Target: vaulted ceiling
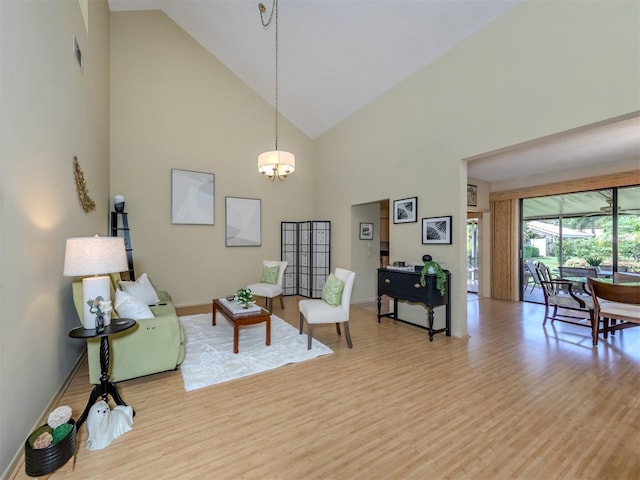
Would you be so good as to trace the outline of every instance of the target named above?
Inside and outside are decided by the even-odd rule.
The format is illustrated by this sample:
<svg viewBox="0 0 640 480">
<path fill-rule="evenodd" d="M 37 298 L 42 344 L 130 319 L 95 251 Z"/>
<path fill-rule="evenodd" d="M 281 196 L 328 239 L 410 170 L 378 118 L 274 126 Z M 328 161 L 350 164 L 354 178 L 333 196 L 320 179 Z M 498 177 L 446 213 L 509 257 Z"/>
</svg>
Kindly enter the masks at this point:
<svg viewBox="0 0 640 480">
<path fill-rule="evenodd" d="M 440 56 L 470 35 L 518 4 L 521 0 L 300 0 L 279 0 L 279 111 L 310 137 L 315 138 Z M 160 9 L 267 101 L 274 104 L 275 72 L 275 26 L 265 29 L 262 25 L 257 0 L 109 0 L 110 10 L 141 10 Z M 272 7 L 272 0 L 261 0 L 265 6 L 267 19 Z"/>
<path fill-rule="evenodd" d="M 316 138 L 445 53 L 460 42 L 519 4 L 522 0 L 279 0 L 279 111 L 310 138 Z M 262 27 L 257 0 L 108 0 L 111 11 L 160 9 L 273 106 L 275 100 L 275 29 Z M 482 156 L 469 163 L 468 176 L 489 181 L 496 181 L 540 173 L 640 157 L 640 115 L 619 122 L 587 128 Z M 269 15 L 273 0 L 262 0 Z"/>
</svg>

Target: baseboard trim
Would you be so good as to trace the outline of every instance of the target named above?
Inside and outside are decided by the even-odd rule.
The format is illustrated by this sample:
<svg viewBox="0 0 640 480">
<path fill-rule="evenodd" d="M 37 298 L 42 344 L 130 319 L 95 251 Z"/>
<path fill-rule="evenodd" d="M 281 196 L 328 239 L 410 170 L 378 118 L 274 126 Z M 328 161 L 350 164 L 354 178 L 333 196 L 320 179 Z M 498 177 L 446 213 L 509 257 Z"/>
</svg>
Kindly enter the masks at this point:
<svg viewBox="0 0 640 480">
<path fill-rule="evenodd" d="M 212 312 L 212 306 L 209 302 L 209 304 L 202 304 L 198 305 L 184 306 L 176 307 L 176 311 L 178 316 L 184 316 L 201 314 L 210 313 Z"/>
</svg>

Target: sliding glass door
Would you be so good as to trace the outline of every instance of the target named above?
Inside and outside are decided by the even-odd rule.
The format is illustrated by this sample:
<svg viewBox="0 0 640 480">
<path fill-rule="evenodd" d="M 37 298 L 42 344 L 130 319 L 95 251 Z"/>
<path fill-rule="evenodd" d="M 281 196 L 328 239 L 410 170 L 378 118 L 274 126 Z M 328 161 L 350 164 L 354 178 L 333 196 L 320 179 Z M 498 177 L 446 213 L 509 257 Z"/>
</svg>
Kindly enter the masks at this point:
<svg viewBox="0 0 640 480">
<path fill-rule="evenodd" d="M 564 267 L 585 268 L 594 267 L 600 276 L 611 276 L 614 271 L 640 272 L 640 185 L 524 199 L 522 203 L 522 288 L 522 300 L 543 302 L 542 295 L 534 275 L 527 266 L 534 262 L 543 262 L 560 278 Z"/>
<path fill-rule="evenodd" d="M 623 271 L 623 267 L 630 272 L 640 272 L 640 184 L 639 186 L 627 187 L 617 189 L 617 200 L 616 205 L 618 221 L 612 227 L 613 236 L 616 240 L 613 245 L 614 254 L 618 259 L 618 271 Z"/>
</svg>

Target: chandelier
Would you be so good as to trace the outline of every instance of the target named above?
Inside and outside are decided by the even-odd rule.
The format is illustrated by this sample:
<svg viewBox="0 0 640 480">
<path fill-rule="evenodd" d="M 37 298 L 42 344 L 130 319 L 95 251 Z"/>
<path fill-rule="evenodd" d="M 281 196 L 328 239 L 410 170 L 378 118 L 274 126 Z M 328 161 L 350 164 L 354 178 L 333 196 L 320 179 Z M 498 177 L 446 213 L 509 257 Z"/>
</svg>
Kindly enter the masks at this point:
<svg viewBox="0 0 640 480">
<path fill-rule="evenodd" d="M 278 8 L 278 0 L 273 0 L 272 8 L 267 21 L 263 18 L 267 8 L 260 2 L 258 6 L 263 27 L 268 28 L 270 25 L 275 14 L 275 150 L 264 152 L 258 156 L 258 171 L 262 174 L 269 180 L 273 181 L 277 178 L 282 181 L 291 173 L 295 172 L 295 157 L 292 153 L 278 149 L 278 101 L 279 99 L 278 90 Z"/>
</svg>

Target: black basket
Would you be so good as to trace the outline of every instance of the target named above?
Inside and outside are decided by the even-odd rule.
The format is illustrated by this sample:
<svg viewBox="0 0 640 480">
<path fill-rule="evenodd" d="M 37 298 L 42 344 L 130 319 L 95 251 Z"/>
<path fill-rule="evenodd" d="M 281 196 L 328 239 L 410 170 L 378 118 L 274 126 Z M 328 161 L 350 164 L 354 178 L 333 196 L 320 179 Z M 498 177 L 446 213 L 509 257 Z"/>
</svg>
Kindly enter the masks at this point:
<svg viewBox="0 0 640 480">
<path fill-rule="evenodd" d="M 27 476 L 37 477 L 47 475 L 53 472 L 67 463 L 74 454 L 77 446 L 75 421 L 71 418 L 67 423 L 71 424 L 73 427 L 67 436 L 59 442 L 42 449 L 34 449 L 29 444 L 29 438 L 25 443 L 25 468 Z"/>
</svg>

